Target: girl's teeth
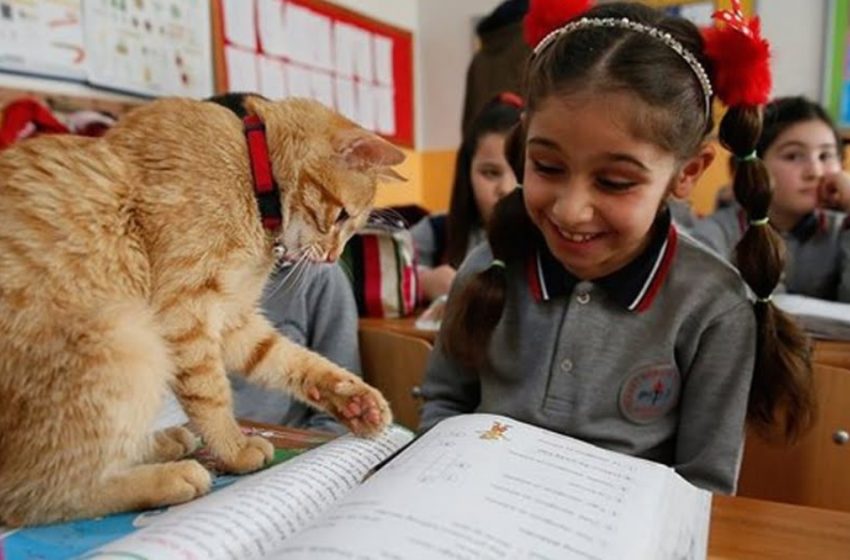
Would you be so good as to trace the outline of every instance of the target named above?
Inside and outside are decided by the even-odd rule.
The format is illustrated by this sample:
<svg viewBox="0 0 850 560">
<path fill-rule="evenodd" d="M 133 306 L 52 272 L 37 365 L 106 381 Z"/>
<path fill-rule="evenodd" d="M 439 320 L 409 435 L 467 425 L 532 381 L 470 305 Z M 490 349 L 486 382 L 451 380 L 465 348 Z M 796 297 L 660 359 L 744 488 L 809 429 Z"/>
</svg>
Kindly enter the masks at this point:
<svg viewBox="0 0 850 560">
<path fill-rule="evenodd" d="M 562 236 L 570 241 L 575 242 L 587 242 L 596 237 L 596 234 L 583 234 L 567 232 L 562 230 L 559 230 Z"/>
</svg>

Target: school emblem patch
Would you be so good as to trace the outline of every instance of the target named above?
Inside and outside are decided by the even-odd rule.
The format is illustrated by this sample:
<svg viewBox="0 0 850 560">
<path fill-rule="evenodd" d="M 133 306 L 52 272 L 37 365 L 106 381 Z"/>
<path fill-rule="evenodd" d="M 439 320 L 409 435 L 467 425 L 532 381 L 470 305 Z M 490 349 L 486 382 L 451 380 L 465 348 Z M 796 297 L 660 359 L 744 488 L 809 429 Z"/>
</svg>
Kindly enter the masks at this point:
<svg viewBox="0 0 850 560">
<path fill-rule="evenodd" d="M 625 417 L 633 422 L 641 424 L 649 423 L 663 416 L 673 408 L 678 401 L 681 382 L 678 370 L 672 365 L 657 365 L 643 368 L 629 375 L 622 385 L 619 396 L 619 407 L 621 412 Z"/>
</svg>

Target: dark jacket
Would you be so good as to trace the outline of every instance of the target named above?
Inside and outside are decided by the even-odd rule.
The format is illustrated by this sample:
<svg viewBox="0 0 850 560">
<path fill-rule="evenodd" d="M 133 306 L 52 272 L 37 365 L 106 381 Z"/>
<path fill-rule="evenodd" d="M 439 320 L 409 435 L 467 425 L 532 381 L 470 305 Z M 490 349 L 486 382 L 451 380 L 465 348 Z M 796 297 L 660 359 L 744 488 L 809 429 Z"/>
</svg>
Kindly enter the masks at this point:
<svg viewBox="0 0 850 560">
<path fill-rule="evenodd" d="M 465 138 L 474 117 L 487 101 L 500 92 L 509 91 L 520 94 L 523 71 L 531 50 L 524 40 L 522 32 L 522 20 L 528 8 L 528 0 L 506 0 L 478 24 L 476 30 L 480 43 L 480 47 L 473 57 L 467 72 L 462 123 L 462 132 Z"/>
</svg>

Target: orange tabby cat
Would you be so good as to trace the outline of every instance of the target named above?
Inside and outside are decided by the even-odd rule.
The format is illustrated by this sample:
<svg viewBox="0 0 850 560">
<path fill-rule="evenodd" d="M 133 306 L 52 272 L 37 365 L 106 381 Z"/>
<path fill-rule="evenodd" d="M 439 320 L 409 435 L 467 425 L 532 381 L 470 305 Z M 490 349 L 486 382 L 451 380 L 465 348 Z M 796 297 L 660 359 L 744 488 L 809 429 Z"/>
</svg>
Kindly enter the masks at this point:
<svg viewBox="0 0 850 560">
<path fill-rule="evenodd" d="M 158 100 L 131 112 L 102 139 L 52 136 L 25 141 L 0 154 L 0 525 L 34 524 L 183 502 L 208 491 L 211 476 L 197 461 L 180 459 L 195 449 L 195 437 L 179 426 L 151 435 L 148 430 L 169 384 L 224 471 L 241 473 L 255 470 L 272 458 L 272 445 L 260 437 L 244 437 L 234 420 L 226 371 L 240 371 L 252 381 L 290 393 L 332 413 L 358 434 L 375 434 L 390 422 L 390 411 L 381 394 L 341 368 L 280 336 L 258 311 L 257 301 L 275 259 L 273 245 L 283 247 L 283 258 L 337 259 L 347 238 L 365 222 L 373 201 L 377 180 L 405 157 L 397 148 L 314 102 L 305 100 L 269 101 L 248 95 L 243 108 L 264 121 L 273 174 L 281 190 L 283 227 L 270 233 L 261 223 L 241 120 L 231 111 L 213 103 L 178 99 Z"/>
</svg>

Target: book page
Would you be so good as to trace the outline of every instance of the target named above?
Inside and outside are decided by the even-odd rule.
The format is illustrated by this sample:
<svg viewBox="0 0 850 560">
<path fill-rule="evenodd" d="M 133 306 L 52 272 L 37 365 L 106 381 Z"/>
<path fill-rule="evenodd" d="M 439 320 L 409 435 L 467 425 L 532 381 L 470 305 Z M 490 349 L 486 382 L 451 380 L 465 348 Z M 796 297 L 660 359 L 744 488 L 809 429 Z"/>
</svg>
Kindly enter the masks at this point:
<svg viewBox="0 0 850 560">
<path fill-rule="evenodd" d="M 125 538 L 109 544 L 84 558 L 134 558 L 138 560 L 218 560 L 247 560 L 263 558 L 289 536 L 311 521 L 361 483 L 369 471 L 413 438 L 406 429 L 395 426 L 376 439 L 357 438 L 349 435 L 332 441 L 282 464 L 245 478 L 217 492 L 168 511 L 153 519 L 149 525 Z"/>
<path fill-rule="evenodd" d="M 500 416 L 476 414 L 447 419 L 429 431 L 323 516 L 290 539 L 268 557 L 316 559 L 330 558 L 505 559 L 662 559 L 661 551 L 683 550 L 688 541 L 682 522 L 704 530 L 708 523 L 710 494 L 691 486 L 666 466 L 597 448 L 585 443 Z M 687 498 L 679 508 L 664 509 L 659 502 L 674 496 Z M 669 557 L 704 558 L 707 550 L 696 545 L 694 555 Z M 664 514 L 669 511 L 679 516 L 683 522 Z"/>
</svg>

